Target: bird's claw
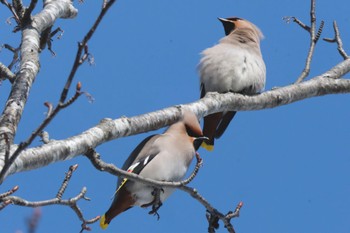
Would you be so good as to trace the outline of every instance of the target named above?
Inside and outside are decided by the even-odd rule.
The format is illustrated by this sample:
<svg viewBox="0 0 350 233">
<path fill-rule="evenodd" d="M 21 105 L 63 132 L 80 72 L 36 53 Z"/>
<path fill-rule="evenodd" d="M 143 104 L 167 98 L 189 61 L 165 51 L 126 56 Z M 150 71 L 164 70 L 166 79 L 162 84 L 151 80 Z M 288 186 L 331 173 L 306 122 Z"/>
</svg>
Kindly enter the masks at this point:
<svg viewBox="0 0 350 233">
<path fill-rule="evenodd" d="M 160 201 L 157 203 L 153 203 L 152 205 L 152 209 L 153 210 L 149 211 L 150 216 L 151 215 L 157 216 L 157 220 L 161 219 L 160 218 L 160 216 L 158 212 L 159 208 L 163 205 L 162 204 Z"/>
<path fill-rule="evenodd" d="M 161 203 L 160 196 L 161 192 L 165 193 L 163 188 L 154 188 L 154 189 L 151 194 L 154 196 L 154 200 L 150 203 L 152 206 L 152 210 L 148 213 L 157 216 L 157 220 L 161 219 L 160 218 L 160 216 L 158 212 L 159 209 L 162 205 L 162 201 Z"/>
</svg>

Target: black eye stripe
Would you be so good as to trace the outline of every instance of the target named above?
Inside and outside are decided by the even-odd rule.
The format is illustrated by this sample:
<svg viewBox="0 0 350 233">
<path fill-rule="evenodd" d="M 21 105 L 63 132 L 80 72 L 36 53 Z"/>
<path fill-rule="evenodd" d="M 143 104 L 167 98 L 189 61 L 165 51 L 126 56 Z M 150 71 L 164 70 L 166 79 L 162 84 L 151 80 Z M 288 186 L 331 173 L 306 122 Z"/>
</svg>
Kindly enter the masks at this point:
<svg viewBox="0 0 350 233">
<path fill-rule="evenodd" d="M 240 18 L 236 17 L 232 17 L 230 18 L 225 18 L 228 20 L 232 21 L 243 20 Z"/>
</svg>

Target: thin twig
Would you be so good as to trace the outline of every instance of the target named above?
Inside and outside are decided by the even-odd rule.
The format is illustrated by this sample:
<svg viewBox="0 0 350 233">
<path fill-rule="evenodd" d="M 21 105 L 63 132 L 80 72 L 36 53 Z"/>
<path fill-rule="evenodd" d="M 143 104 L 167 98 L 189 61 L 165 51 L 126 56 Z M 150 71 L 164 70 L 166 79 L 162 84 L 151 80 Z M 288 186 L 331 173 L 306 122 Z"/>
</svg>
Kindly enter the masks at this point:
<svg viewBox="0 0 350 233">
<path fill-rule="evenodd" d="M 24 14 L 25 8 L 23 5 L 23 4 L 22 0 L 12 0 L 12 4 L 15 11 L 20 20 L 21 20 Z"/>
<path fill-rule="evenodd" d="M 4 193 L 0 194 L 0 201 L 4 198 L 11 195 L 19 189 L 19 186 L 16 186 L 14 187 L 10 190 Z"/>
<path fill-rule="evenodd" d="M 40 37 L 40 41 L 39 45 L 40 49 L 40 52 L 44 50 L 47 44 L 48 46 L 49 42 L 51 47 L 51 40 L 50 33 L 51 35 L 52 26 L 51 26 L 47 28 L 41 33 Z"/>
<path fill-rule="evenodd" d="M 36 5 L 38 0 L 31 0 L 29 7 L 26 9 L 23 17 L 23 20 L 26 21 L 30 20 L 30 18 L 31 14 L 34 9 Z"/>
<path fill-rule="evenodd" d="M 199 170 L 202 166 L 203 165 L 203 161 L 198 152 L 196 152 L 196 163 L 195 168 L 191 174 L 187 179 L 182 181 L 181 183 L 184 185 L 186 185 L 190 183 L 196 176 L 197 175 Z"/>
<path fill-rule="evenodd" d="M 311 0 L 311 7 L 310 14 L 311 24 L 311 28 L 309 32 L 310 34 L 310 46 L 309 51 L 307 57 L 305 66 L 301 74 L 295 83 L 299 83 L 303 81 L 309 74 L 311 65 L 312 58 L 317 41 L 316 34 L 316 16 L 315 14 L 316 2 L 315 0 Z M 318 32 L 319 37 L 322 31 L 323 26 L 323 23 L 321 23 L 321 26 Z"/>
<path fill-rule="evenodd" d="M 53 108 L 53 107 L 52 103 L 48 102 L 44 102 L 44 106 L 48 107 L 47 108 L 46 118 L 47 117 L 48 117 L 52 114 Z M 40 134 L 39 135 L 40 137 Z"/>
<path fill-rule="evenodd" d="M 5 0 L 0 0 L 0 2 L 6 6 L 11 12 L 12 13 L 15 20 L 17 24 L 18 25 L 22 24 L 21 23 L 20 17 L 18 15 L 15 8 Z"/>
<path fill-rule="evenodd" d="M 12 72 L 9 68 L 0 62 L 0 81 L 3 80 L 7 79 L 12 83 L 14 82 L 15 78 L 15 74 L 13 73 Z"/>
<path fill-rule="evenodd" d="M 310 29 L 311 30 L 309 26 L 303 23 L 302 21 L 295 17 L 291 16 L 286 16 L 282 18 L 287 23 L 289 24 L 291 21 L 298 24 L 301 27 L 305 30 L 310 33 Z"/>
<path fill-rule="evenodd" d="M 52 47 L 52 43 L 53 39 L 52 38 L 59 32 L 60 32 L 58 36 L 55 38 L 60 39 L 63 35 L 64 31 L 59 27 L 57 28 L 55 30 L 51 32 L 49 37 L 50 37 L 47 41 L 48 49 L 54 57 L 55 55 L 56 57 L 56 53 L 53 51 Z"/>
<path fill-rule="evenodd" d="M 39 137 L 40 137 L 42 142 L 45 144 L 49 143 L 50 142 L 49 133 L 45 131 L 43 131 L 39 133 Z"/>
<path fill-rule="evenodd" d="M 20 47 L 16 48 L 13 47 L 7 44 L 3 44 L 2 47 L 3 48 L 4 48 L 12 52 L 13 54 L 13 58 L 10 64 L 9 66 L 8 64 L 8 69 L 11 70 L 15 64 L 19 61 L 19 57 Z"/>
<path fill-rule="evenodd" d="M 108 0 L 103 0 L 102 9 L 106 7 Z"/>
<path fill-rule="evenodd" d="M 59 27 L 57 28 L 53 31 L 50 33 L 51 40 L 58 32 L 60 32 L 56 38 L 59 39 L 61 39 L 64 33 L 64 30 L 63 30 Z"/>
<path fill-rule="evenodd" d="M 0 207 L 0 211 L 12 203 L 11 200 L 8 200 L 1 202 Z"/>
<path fill-rule="evenodd" d="M 158 181 L 147 178 L 142 177 L 137 174 L 128 172 L 121 169 L 117 167 L 113 164 L 106 163 L 100 158 L 100 154 L 95 151 L 94 149 L 90 148 L 85 154 L 95 168 L 101 171 L 104 171 L 119 177 L 124 178 L 135 181 L 140 181 L 143 183 L 156 187 L 160 188 L 165 187 L 174 187 L 179 188 L 177 187 L 184 186 L 182 182 L 188 182 L 188 179 L 181 181 L 176 182 L 174 181 Z M 190 176 L 190 177 L 194 175 L 193 174 L 198 172 L 196 167 Z M 200 161 L 196 166 L 200 167 Z"/>
<path fill-rule="evenodd" d="M 62 104 L 61 107 L 62 109 L 67 107 L 76 101 L 81 94 L 82 94 L 81 89 L 81 84 L 79 81 L 76 86 L 76 91 L 74 96 L 72 97 L 67 101 L 65 102 L 67 103 Z"/>
<path fill-rule="evenodd" d="M 73 173 L 76 169 L 78 165 L 72 165 L 69 169 L 55 198 L 47 200 L 39 201 L 29 201 L 17 196 L 11 196 L 14 192 L 18 190 L 18 186 L 16 186 L 11 190 L 3 194 L 0 194 L 0 203 L 1 201 L 3 206 L 5 202 L 6 206 L 11 203 L 15 205 L 23 206 L 28 207 L 38 207 L 50 205 L 64 205 L 68 206 L 75 212 L 78 217 L 82 222 L 82 229 L 88 230 L 87 224 L 91 224 L 99 220 L 100 216 L 95 217 L 89 220 L 86 220 L 83 215 L 83 213 L 77 204 L 80 199 L 89 200 L 85 195 L 87 190 L 84 186 L 79 194 L 72 198 L 67 199 L 62 201 L 62 196 L 64 193 L 71 177 Z M 0 210 L 5 207 L 0 206 Z"/>
<path fill-rule="evenodd" d="M 315 48 L 317 42 L 320 37 L 323 30 L 324 25 L 324 21 L 321 21 L 320 25 L 316 33 L 316 0 L 311 0 L 310 20 L 311 26 L 311 27 L 308 26 L 295 17 L 286 17 L 282 18 L 288 23 L 292 21 L 296 23 L 310 34 L 310 46 L 306 60 L 305 66 L 302 72 L 296 81 L 295 84 L 302 82 L 309 74 L 310 72 L 311 63 Z"/>
<path fill-rule="evenodd" d="M 243 202 L 240 202 L 237 206 L 234 212 L 229 212 L 226 216 L 227 219 L 231 219 L 237 217 L 239 217 L 240 209 L 242 208 L 243 204 Z"/>
<path fill-rule="evenodd" d="M 64 88 L 61 94 L 60 103 L 61 104 L 65 103 L 66 98 L 74 77 L 80 65 L 82 64 L 81 61 L 82 56 L 84 56 L 83 52 L 86 48 L 88 42 L 91 38 L 98 27 L 105 14 L 107 13 L 110 8 L 116 1 L 117 0 L 110 0 L 106 5 L 101 11 L 97 19 L 94 24 L 89 31 L 78 45 L 78 49 L 74 63 L 71 71 L 67 80 Z"/>
<path fill-rule="evenodd" d="M 65 178 L 56 196 L 56 198 L 61 199 L 67 187 L 71 177 L 74 171 L 77 169 L 78 165 L 79 164 L 75 164 L 75 165 L 70 166 L 69 170 L 66 174 Z"/>
<path fill-rule="evenodd" d="M 59 32 L 60 32 L 58 36 L 57 35 L 57 39 L 61 39 L 62 36 L 64 31 L 59 27 L 57 28 L 53 31 L 50 30 L 52 30 L 52 26 L 42 32 L 40 40 L 40 49 L 41 51 L 45 49 L 46 45 L 47 45 L 49 51 L 51 52 L 52 56 L 56 56 L 56 54 L 53 50 L 52 47 L 52 43 L 53 39 L 52 38 Z"/>
<path fill-rule="evenodd" d="M 10 200 L 6 200 L 5 198 L 11 195 L 19 189 L 19 186 L 16 186 L 14 187 L 10 190 L 4 193 L 0 194 L 0 211 L 12 203 L 12 201 Z"/>
<path fill-rule="evenodd" d="M 320 25 L 315 37 L 314 41 L 316 42 L 314 43 L 317 43 L 322 33 L 324 25 L 324 21 L 322 20 L 320 23 Z"/>
<path fill-rule="evenodd" d="M 349 59 L 349 57 L 343 48 L 343 42 L 342 42 L 340 34 L 336 21 L 333 21 L 333 26 L 335 35 L 333 39 L 327 38 L 322 39 L 327 42 L 333 43 L 337 43 L 338 48 L 338 51 L 343 58 L 344 60 Z"/>
</svg>

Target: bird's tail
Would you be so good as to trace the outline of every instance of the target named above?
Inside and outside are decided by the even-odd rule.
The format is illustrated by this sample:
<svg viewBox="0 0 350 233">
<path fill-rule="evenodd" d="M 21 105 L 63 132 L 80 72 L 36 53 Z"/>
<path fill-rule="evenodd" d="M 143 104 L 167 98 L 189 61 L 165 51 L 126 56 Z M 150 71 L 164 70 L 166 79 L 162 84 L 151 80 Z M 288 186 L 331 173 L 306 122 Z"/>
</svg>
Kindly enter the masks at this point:
<svg viewBox="0 0 350 233">
<path fill-rule="evenodd" d="M 221 120 L 216 129 L 215 136 L 215 138 L 220 138 L 225 131 L 231 121 L 234 117 L 236 113 L 236 111 L 229 111 L 225 113 L 224 113 Z"/>
<path fill-rule="evenodd" d="M 214 148 L 214 140 L 216 129 L 219 123 L 222 116 L 222 114 L 220 111 L 219 113 L 215 113 L 204 117 L 203 135 L 209 138 L 207 139 L 209 140 L 203 141 L 204 142 L 200 145 L 204 148 L 209 151 L 212 151 Z"/>
<path fill-rule="evenodd" d="M 108 223 L 106 223 L 106 218 L 105 213 L 100 219 L 100 227 L 105 230 L 108 226 Z"/>
</svg>

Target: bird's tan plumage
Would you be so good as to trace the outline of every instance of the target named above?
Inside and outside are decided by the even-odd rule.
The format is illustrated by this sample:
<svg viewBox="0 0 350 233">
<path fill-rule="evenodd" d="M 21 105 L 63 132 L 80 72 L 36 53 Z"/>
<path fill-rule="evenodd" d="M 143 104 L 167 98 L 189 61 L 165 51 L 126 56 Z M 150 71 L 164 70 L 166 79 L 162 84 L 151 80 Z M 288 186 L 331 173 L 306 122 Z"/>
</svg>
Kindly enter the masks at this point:
<svg viewBox="0 0 350 233">
<path fill-rule="evenodd" d="M 263 61 L 260 49 L 260 41 L 263 37 L 263 35 L 258 27 L 246 20 L 238 18 L 226 18 L 228 19 L 219 18 L 224 27 L 226 36 L 221 39 L 218 44 L 210 48 L 204 50 L 198 68 L 200 77 L 201 99 L 209 92 L 217 92 L 222 93 L 231 92 L 252 95 L 257 93 L 263 90 L 265 86 L 266 70 L 264 61 Z M 203 147 L 212 151 L 214 144 L 214 138 L 219 138 L 224 132 L 232 119 L 235 115 L 235 112 L 227 112 L 217 113 L 204 117 L 203 134 L 210 140 L 203 142 Z"/>
<path fill-rule="evenodd" d="M 122 169 L 138 174 L 143 177 L 161 181 L 178 181 L 183 178 L 196 152 L 194 145 L 195 137 L 202 137 L 202 132 L 197 118 L 193 112 L 185 110 L 183 119 L 169 127 L 163 134 L 150 136 L 143 140 L 133 151 L 123 165 Z M 110 207 L 102 217 L 100 222 L 100 226 L 105 229 L 113 218 L 119 214 L 134 206 L 148 207 L 155 200 L 152 194 L 154 187 L 137 182 L 129 181 L 123 182 L 123 179 L 118 179 L 117 190 L 113 201 Z M 173 192 L 173 188 L 164 188 L 160 193 L 160 201 L 162 202 Z"/>
</svg>

